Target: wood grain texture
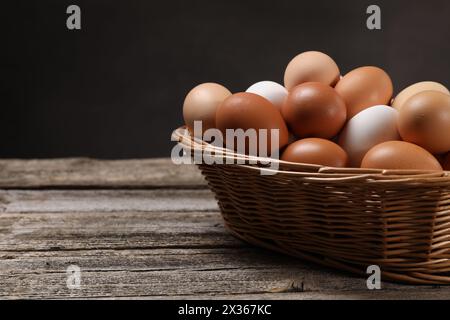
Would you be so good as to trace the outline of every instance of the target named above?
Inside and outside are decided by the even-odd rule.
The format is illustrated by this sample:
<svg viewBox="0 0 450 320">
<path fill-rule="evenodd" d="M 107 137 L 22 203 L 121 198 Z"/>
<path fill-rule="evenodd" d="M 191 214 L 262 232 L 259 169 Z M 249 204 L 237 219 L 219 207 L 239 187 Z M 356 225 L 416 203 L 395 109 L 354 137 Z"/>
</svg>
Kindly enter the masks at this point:
<svg viewBox="0 0 450 320">
<path fill-rule="evenodd" d="M 31 188 L 46 186 L 41 190 L 29 190 L 27 185 L 13 189 L 3 188 L 0 192 L 0 298 L 18 298 L 159 299 L 362 299 L 450 299 L 450 287 L 401 285 L 383 282 L 382 290 L 368 291 L 365 280 L 342 272 L 324 268 L 272 252 L 250 246 L 231 236 L 224 228 L 216 202 L 208 189 L 192 189 L 193 184 L 185 184 L 193 174 L 181 175 L 152 185 L 127 185 L 127 189 L 113 188 L 109 176 L 104 183 L 97 175 L 95 183 L 88 184 L 89 190 L 72 180 L 74 190 L 67 183 L 63 190 L 47 189 L 52 182 L 61 180 L 57 172 L 50 178 L 44 175 L 45 184 L 35 179 Z M 78 265 L 81 269 L 81 289 L 68 289 L 66 269 L 71 265 Z M 132 180 L 123 171 L 125 179 L 117 184 Z M 109 189 L 90 189 L 94 186 L 104 186 Z M 172 165 L 166 161 L 167 171 L 172 171 Z M 68 167 L 59 160 L 55 166 Z M 14 165 L 5 164 L 8 169 L 18 165 L 14 160 Z M 145 166 L 149 166 L 152 160 L 144 160 Z M 50 176 L 51 160 L 46 170 Z M 13 176 L 2 171 L 3 176 Z M 165 170 L 162 164 L 158 170 Z M 112 171 L 108 168 L 104 172 Z"/>
<path fill-rule="evenodd" d="M 42 192 L 34 190 L 0 190 L 0 212 L 14 213 L 15 212 L 63 212 L 67 211 L 88 212 L 96 211 L 99 212 L 130 211 L 143 211 L 147 212 L 156 211 L 190 211 L 219 210 L 217 204 L 210 190 L 206 189 L 197 190 L 167 189 L 139 190 L 46 190 Z"/>
<path fill-rule="evenodd" d="M 304 293 L 304 298 L 322 297 L 364 298 L 410 297 L 424 291 L 433 298 L 439 295 L 449 298 L 450 291 L 440 288 L 404 286 L 387 283 L 383 284 L 384 290 L 369 294 L 363 279 L 304 263 L 298 260 L 249 246 L 230 236 L 223 227 L 218 212 L 71 212 L 61 213 L 3 213 L 0 222 L 1 237 L 0 242 L 0 296 L 6 297 L 51 298 L 80 297 L 168 297 L 183 296 L 187 298 L 200 297 L 225 297 L 232 298 L 236 295 L 254 297 L 260 295 L 269 298 L 288 293 Z M 78 290 L 69 290 L 66 286 L 66 268 L 73 264 L 80 266 L 82 273 L 82 287 Z"/>
<path fill-rule="evenodd" d="M 147 188 L 158 187 L 207 187 L 204 179 L 194 165 L 173 165 L 170 159 L 165 158 L 159 159 L 133 160 L 97 160 L 85 158 L 75 158 L 71 159 L 47 160 L 0 160 L 0 188 L 28 188 L 83 187 L 124 188 L 143 187 Z"/>
</svg>

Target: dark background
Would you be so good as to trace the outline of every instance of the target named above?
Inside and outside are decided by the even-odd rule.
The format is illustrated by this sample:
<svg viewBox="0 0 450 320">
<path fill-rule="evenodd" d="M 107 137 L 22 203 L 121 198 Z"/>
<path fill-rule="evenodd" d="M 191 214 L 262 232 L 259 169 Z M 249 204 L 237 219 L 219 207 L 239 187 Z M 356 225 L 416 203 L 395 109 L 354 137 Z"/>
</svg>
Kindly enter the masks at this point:
<svg viewBox="0 0 450 320">
<path fill-rule="evenodd" d="M 170 141 L 171 131 L 182 124 L 182 104 L 185 94 L 197 84 L 208 81 L 220 82 L 232 91 L 243 91 L 252 83 L 262 80 L 272 80 L 282 83 L 284 69 L 291 58 L 302 51 L 311 50 L 324 51 L 334 58 L 343 74 L 361 65 L 378 65 L 391 75 L 397 92 L 408 84 L 424 80 L 434 80 L 450 86 L 450 0 L 410 1 L 345 1 L 261 0 L 257 1 L 217 0 L 167 0 L 163 1 L 131 0 L 112 1 L 108 0 L 43 0 L 16 3 L 12 8 L 2 8 L 6 33 L 2 41 L 1 78 L 0 157 L 12 158 L 85 156 L 107 158 L 131 158 L 168 156 L 174 143 Z M 380 5 L 382 12 L 382 31 L 369 31 L 366 27 L 366 7 L 371 4 Z M 66 7 L 74 3 L 81 7 L 82 31 L 71 31 L 66 28 Z"/>
</svg>

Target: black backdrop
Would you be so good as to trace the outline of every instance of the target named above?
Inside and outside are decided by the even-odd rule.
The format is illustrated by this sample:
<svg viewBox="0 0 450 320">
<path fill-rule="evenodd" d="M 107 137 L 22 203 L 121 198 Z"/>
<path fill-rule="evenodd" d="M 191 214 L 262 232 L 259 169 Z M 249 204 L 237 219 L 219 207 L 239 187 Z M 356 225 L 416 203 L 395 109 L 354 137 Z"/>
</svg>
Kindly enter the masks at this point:
<svg viewBox="0 0 450 320">
<path fill-rule="evenodd" d="M 222 83 L 232 91 L 242 91 L 258 80 L 273 80 L 281 83 L 285 66 L 294 55 L 305 50 L 320 50 L 332 55 L 344 73 L 360 65 L 376 65 L 385 69 L 392 77 L 397 91 L 408 84 L 423 80 L 435 80 L 450 86 L 450 0 L 410 1 L 386 1 L 342 0 L 338 1 L 270 0 L 249 1 L 239 0 L 123 0 L 119 1 L 103 0 L 42 0 L 16 3 L 13 8 L 3 8 L 6 34 L 2 41 L 1 78 L 0 157 L 49 157 L 86 156 L 108 158 L 130 158 L 168 156 L 173 145 L 170 139 L 170 132 L 182 123 L 181 109 L 184 96 L 197 83 L 212 81 Z M 82 31 L 69 31 L 66 27 L 66 7 L 71 4 L 80 5 L 82 12 Z M 382 9 L 382 31 L 369 31 L 366 27 L 366 7 L 377 3 Z"/>
</svg>

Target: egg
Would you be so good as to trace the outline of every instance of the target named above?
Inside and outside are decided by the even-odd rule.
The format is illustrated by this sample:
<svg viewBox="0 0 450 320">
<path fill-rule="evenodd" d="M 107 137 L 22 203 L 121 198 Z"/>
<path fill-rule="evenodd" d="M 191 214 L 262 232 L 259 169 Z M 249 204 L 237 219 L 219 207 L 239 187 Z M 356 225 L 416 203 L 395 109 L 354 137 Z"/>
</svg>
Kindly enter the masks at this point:
<svg viewBox="0 0 450 320">
<path fill-rule="evenodd" d="M 423 91 L 406 100 L 399 112 L 398 126 L 401 137 L 406 141 L 417 144 L 432 153 L 444 153 L 450 150 L 450 95 L 436 91 Z"/>
<path fill-rule="evenodd" d="M 398 113 L 396 109 L 385 105 L 378 105 L 366 109 L 362 111 L 349 120 L 340 134 L 339 139 L 339 144 L 347 153 L 349 157 L 349 165 L 352 167 L 359 167 L 364 156 L 370 148 L 378 144 L 386 141 L 395 140 L 401 140 L 397 128 L 397 123 Z"/>
<path fill-rule="evenodd" d="M 332 58 L 322 52 L 314 51 L 309 51 L 300 54 L 293 58 L 289 63 L 285 71 L 284 78 L 284 85 L 289 90 L 300 84 L 307 82 L 320 82 L 327 85 L 333 86 L 339 80 L 340 72 L 338 67 Z"/>
<path fill-rule="evenodd" d="M 401 141 L 389 141 L 377 145 L 368 151 L 364 157 L 361 164 L 361 168 L 384 169 L 393 169 L 430 170 L 441 171 L 442 167 L 436 158 L 426 150 L 412 143 Z"/>
<path fill-rule="evenodd" d="M 407 100 L 414 95 L 421 92 L 426 91 L 436 91 L 441 92 L 445 94 L 450 94 L 449 90 L 443 85 L 437 82 L 427 81 L 423 81 L 409 86 L 401 91 L 394 99 L 392 105 L 393 107 L 399 110 L 406 100 Z"/>
<path fill-rule="evenodd" d="M 338 145 L 328 140 L 319 138 L 304 138 L 306 139 L 299 140 L 289 145 L 281 155 L 281 160 L 292 162 L 301 163 L 314 164 L 333 167 L 345 167 L 348 159 L 346 152 Z"/>
<path fill-rule="evenodd" d="M 297 86 L 290 91 L 281 109 L 282 115 L 289 127 L 295 135 L 301 138 L 308 137 L 331 138 L 339 132 L 345 123 L 346 117 L 346 107 L 342 98 L 336 93 L 334 89 L 327 85 L 319 82 L 308 82 Z"/>
<path fill-rule="evenodd" d="M 281 85 L 275 82 L 271 81 L 262 81 L 254 84 L 247 89 L 246 92 L 257 94 L 267 99 L 278 108 L 280 109 L 288 93 L 287 89 Z"/>
<path fill-rule="evenodd" d="M 216 114 L 216 126 L 222 133 L 226 142 L 226 129 L 241 129 L 245 131 L 249 129 L 256 129 L 254 130 L 264 129 L 270 130 L 275 129 L 279 129 L 278 149 L 287 145 L 289 133 L 286 125 L 278 109 L 268 100 L 256 94 L 245 92 L 240 92 L 232 95 L 224 100 L 217 109 Z M 272 151 L 276 149 L 271 143 L 271 132 L 267 131 L 266 141 L 260 139 L 258 134 L 256 143 L 258 155 L 261 155 L 261 147 L 265 147 L 263 152 L 268 154 L 262 154 L 264 156 L 272 154 Z M 254 153 L 249 148 L 250 142 L 246 140 L 245 147 L 245 152 Z M 235 140 L 234 147 L 239 146 Z"/>
<path fill-rule="evenodd" d="M 231 96 L 231 92 L 228 89 L 221 85 L 216 83 L 203 83 L 192 89 L 185 98 L 183 106 L 183 117 L 186 125 L 191 132 L 193 132 L 194 126 L 194 121 L 202 121 L 202 133 L 208 129 L 215 128 L 216 109 L 227 97 Z"/>
<path fill-rule="evenodd" d="M 385 105 L 389 103 L 393 93 L 393 87 L 392 82 L 388 74 L 383 70 L 377 67 L 371 66 L 364 66 L 353 70 L 343 76 L 341 80 L 336 84 L 335 89 L 339 95 L 343 98 L 347 107 L 347 119 L 351 118 L 361 111 L 369 107 L 377 105 Z"/>
</svg>

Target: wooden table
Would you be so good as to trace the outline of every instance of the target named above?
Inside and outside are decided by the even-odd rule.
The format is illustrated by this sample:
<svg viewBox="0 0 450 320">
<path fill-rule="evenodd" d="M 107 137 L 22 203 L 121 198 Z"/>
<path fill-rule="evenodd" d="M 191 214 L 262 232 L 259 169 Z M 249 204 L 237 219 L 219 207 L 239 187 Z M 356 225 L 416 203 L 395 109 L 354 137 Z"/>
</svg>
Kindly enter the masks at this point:
<svg viewBox="0 0 450 320">
<path fill-rule="evenodd" d="M 406 299 L 422 298 L 450 299 L 450 287 L 397 285 L 383 282 L 381 290 L 367 290 L 366 280 L 341 272 L 320 267 L 245 244 L 228 234 L 223 226 L 216 202 L 196 168 L 192 166 L 175 166 L 167 159 L 112 161 L 101 161 L 86 159 L 65 159 L 61 160 L 0 160 L 0 298 L 152 298 L 156 299 L 181 298 L 266 299 L 353 299 L 362 298 L 385 299 L 395 298 Z M 67 286 L 67 268 L 72 265 L 79 266 L 81 277 L 80 287 Z"/>
</svg>

